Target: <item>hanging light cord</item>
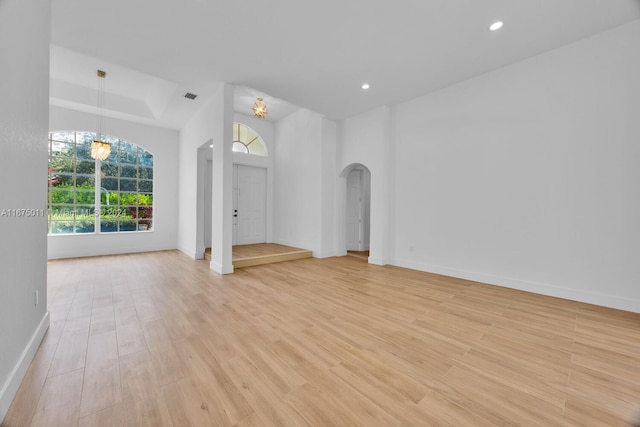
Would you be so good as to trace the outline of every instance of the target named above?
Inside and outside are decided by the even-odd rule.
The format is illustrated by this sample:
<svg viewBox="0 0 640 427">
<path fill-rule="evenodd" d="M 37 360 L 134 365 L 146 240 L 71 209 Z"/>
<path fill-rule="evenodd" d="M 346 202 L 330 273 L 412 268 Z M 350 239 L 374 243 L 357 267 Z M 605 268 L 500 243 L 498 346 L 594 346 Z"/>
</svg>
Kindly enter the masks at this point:
<svg viewBox="0 0 640 427">
<path fill-rule="evenodd" d="M 106 77 L 106 72 L 98 69 L 97 74 L 99 78 L 99 89 L 97 111 L 97 126 L 96 124 L 97 131 L 96 136 L 96 140 L 102 141 L 102 130 L 104 111 L 104 80 Z"/>
</svg>

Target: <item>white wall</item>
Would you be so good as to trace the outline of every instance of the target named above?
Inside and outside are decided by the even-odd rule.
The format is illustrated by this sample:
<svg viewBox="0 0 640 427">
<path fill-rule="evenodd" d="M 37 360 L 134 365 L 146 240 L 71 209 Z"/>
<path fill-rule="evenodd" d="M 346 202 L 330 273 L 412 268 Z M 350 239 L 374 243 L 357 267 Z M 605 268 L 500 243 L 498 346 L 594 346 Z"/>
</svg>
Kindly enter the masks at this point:
<svg viewBox="0 0 640 427">
<path fill-rule="evenodd" d="M 46 209 L 47 155 L 49 67 L 49 43 L 51 8 L 50 1 L 42 0 L 27 1 L 15 0 L 3 0 L 0 4 L 0 111 L 0 145 L 2 152 L 0 159 L 0 270 L 0 419 L 1 423 L 49 324 L 46 293 L 46 216 L 24 217 L 2 214 L 2 210 L 19 209 Z M 39 304 L 35 305 L 35 291 L 39 293 Z"/>
<path fill-rule="evenodd" d="M 635 22 L 397 106 L 395 120 L 397 152 L 395 246 L 396 265 L 440 273 L 607 306 L 640 312 L 640 198 L 638 190 L 640 167 L 640 20 Z M 372 185 L 375 189 L 375 166 L 372 167 Z"/>
<path fill-rule="evenodd" d="M 177 248 L 178 194 L 178 145 L 179 135 L 177 131 L 148 126 L 122 120 L 108 118 L 106 122 L 106 133 L 132 142 L 154 154 L 154 226 L 151 232 L 114 233 L 75 235 L 49 235 L 48 240 L 48 255 L 49 259 L 162 250 Z M 51 106 L 49 127 L 50 131 L 72 130 L 91 131 L 95 129 L 96 119 L 95 115 Z"/>
<path fill-rule="evenodd" d="M 320 230 L 320 241 L 319 248 L 315 256 L 320 258 L 340 255 L 341 253 L 336 250 L 336 222 L 337 218 L 336 213 L 337 208 L 336 199 L 336 193 L 338 180 L 337 165 L 337 144 L 338 132 L 336 123 L 327 119 L 322 119 L 321 126 L 321 172 L 322 176 L 320 198 L 321 217 Z"/>
<path fill-rule="evenodd" d="M 197 171 L 198 149 L 205 144 L 209 144 L 215 132 L 214 119 L 216 111 L 217 101 L 222 90 L 221 85 L 217 93 L 185 126 L 180 132 L 179 155 L 179 214 L 178 237 L 178 249 L 194 258 L 202 258 L 196 247 L 196 230 L 197 210 L 196 206 L 198 177 Z"/>
<path fill-rule="evenodd" d="M 329 229 L 329 223 L 323 223 L 322 215 L 333 212 L 332 206 L 323 206 L 329 195 L 333 201 L 331 178 L 325 178 L 325 173 L 330 177 L 335 175 L 335 168 L 330 164 L 332 148 L 326 148 L 322 144 L 335 143 L 335 136 L 331 142 L 331 132 L 335 133 L 335 126 L 318 114 L 305 109 L 301 109 L 277 122 L 275 128 L 275 136 L 276 142 L 274 164 L 274 242 L 311 250 L 316 257 L 326 256 L 327 252 L 332 253 L 332 245 L 325 239 L 333 237 L 333 230 Z"/>
<path fill-rule="evenodd" d="M 212 253 L 211 268 L 220 273 L 229 273 L 233 271 L 231 259 L 232 207 L 232 153 L 231 149 L 233 113 L 233 87 L 223 83 L 212 98 L 187 124 L 180 132 L 179 157 L 179 218 L 178 249 L 195 259 L 202 259 L 204 248 L 204 239 L 202 234 L 204 229 L 204 183 L 207 159 L 212 158 Z M 205 154 L 203 150 L 212 150 Z M 210 149 L 209 144 L 215 145 Z"/>
<path fill-rule="evenodd" d="M 338 150 L 337 170 L 341 173 L 337 198 L 339 209 L 337 217 L 339 222 L 339 226 L 343 229 L 345 220 L 346 180 L 345 168 L 355 164 L 361 164 L 367 167 L 371 174 L 370 227 L 370 253 L 369 262 L 380 265 L 391 263 L 393 258 L 392 253 L 393 238 L 391 232 L 393 224 L 391 219 L 393 214 L 393 174 L 394 166 L 393 139 L 391 133 L 394 119 L 393 110 L 388 107 L 382 107 L 345 120 L 341 123 Z M 343 232 L 339 238 L 339 247 L 346 254 L 346 243 Z"/>
</svg>

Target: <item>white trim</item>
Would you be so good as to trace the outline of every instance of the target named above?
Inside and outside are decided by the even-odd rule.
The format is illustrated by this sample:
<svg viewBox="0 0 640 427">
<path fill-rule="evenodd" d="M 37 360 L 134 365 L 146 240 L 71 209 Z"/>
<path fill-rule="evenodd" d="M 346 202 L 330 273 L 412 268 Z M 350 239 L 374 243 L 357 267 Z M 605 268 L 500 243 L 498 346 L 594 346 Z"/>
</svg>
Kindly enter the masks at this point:
<svg viewBox="0 0 640 427">
<path fill-rule="evenodd" d="M 519 290 L 554 297 L 627 311 L 640 313 L 640 300 L 627 298 L 584 290 L 572 289 L 541 283 L 531 282 L 513 278 L 504 277 L 483 273 L 473 272 L 447 267 L 431 265 L 412 261 L 402 260 L 395 260 L 394 265 L 406 268 L 465 279 L 497 286 Z"/>
<path fill-rule="evenodd" d="M 182 247 L 178 248 L 178 250 L 187 256 L 195 260 L 204 258 L 204 254 L 203 252 L 199 258 L 198 259 L 198 254 L 194 251 L 192 251 Z"/>
<path fill-rule="evenodd" d="M 49 325 L 49 312 L 46 312 L 31 338 L 4 384 L 0 390 L 0 423 L 2 423 L 24 377 L 30 364 L 31 363 Z"/>
<path fill-rule="evenodd" d="M 222 264 L 212 260 L 209 264 L 210 269 L 220 274 L 230 274 L 234 272 L 234 268 L 232 264 L 230 268 L 231 269 L 225 269 Z"/>
<path fill-rule="evenodd" d="M 380 257 L 375 257 L 369 256 L 368 259 L 368 263 L 370 264 L 382 266 L 383 266 L 389 263 L 384 262 L 382 258 Z"/>
<path fill-rule="evenodd" d="M 315 258 L 319 258 L 319 259 L 332 257 L 341 256 L 343 255 L 338 254 L 334 251 L 327 251 L 325 252 L 312 252 L 312 256 Z"/>
</svg>

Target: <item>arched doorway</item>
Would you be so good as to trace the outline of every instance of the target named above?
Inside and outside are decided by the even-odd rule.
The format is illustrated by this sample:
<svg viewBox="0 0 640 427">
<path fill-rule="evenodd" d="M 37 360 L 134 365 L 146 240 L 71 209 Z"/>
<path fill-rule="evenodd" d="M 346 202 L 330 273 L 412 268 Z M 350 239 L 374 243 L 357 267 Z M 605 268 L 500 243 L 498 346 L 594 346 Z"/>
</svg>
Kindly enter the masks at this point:
<svg viewBox="0 0 640 427">
<path fill-rule="evenodd" d="M 214 141 L 210 140 L 198 147 L 197 156 L 197 186 L 196 190 L 197 194 L 196 231 L 196 244 L 195 259 L 201 259 L 204 257 L 205 249 L 212 247 L 213 228 L 212 224 L 213 192 L 212 184 L 213 178 L 213 155 L 212 150 Z"/>
<path fill-rule="evenodd" d="M 346 251 L 364 252 L 369 251 L 370 241 L 370 216 L 371 194 L 371 174 L 368 168 L 361 164 L 352 164 L 345 168 L 340 175 L 345 180 L 344 203 L 344 247 Z"/>
</svg>

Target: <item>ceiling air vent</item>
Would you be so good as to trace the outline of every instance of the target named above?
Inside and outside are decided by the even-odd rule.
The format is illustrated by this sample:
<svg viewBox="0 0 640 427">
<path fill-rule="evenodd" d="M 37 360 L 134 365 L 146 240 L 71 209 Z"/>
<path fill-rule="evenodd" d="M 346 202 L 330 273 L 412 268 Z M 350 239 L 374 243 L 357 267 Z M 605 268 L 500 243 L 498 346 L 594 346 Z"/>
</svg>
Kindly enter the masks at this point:
<svg viewBox="0 0 640 427">
<path fill-rule="evenodd" d="M 185 93 L 184 97 L 191 100 L 194 100 L 198 95 L 192 93 L 186 92 L 188 93 Z"/>
</svg>

